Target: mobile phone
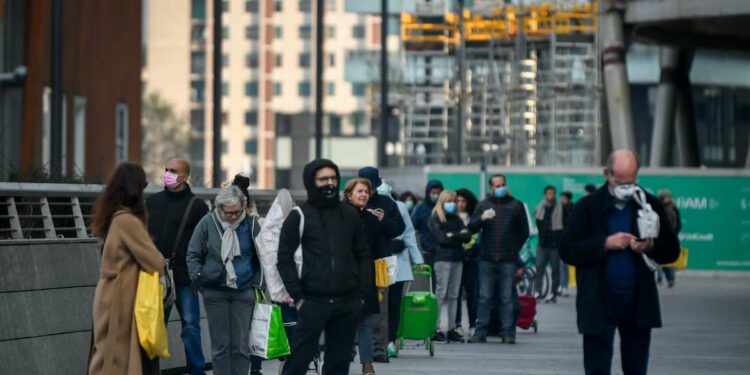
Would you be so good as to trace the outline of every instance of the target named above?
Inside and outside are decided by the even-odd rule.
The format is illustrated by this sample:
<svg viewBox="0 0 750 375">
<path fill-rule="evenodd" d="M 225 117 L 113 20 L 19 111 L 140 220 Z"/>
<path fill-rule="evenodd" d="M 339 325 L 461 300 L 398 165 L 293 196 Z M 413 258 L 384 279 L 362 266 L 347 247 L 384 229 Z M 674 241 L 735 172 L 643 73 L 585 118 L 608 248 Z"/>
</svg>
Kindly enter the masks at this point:
<svg viewBox="0 0 750 375">
<path fill-rule="evenodd" d="M 635 240 L 635 241 L 640 242 L 645 242 L 649 239 L 644 239 L 638 238 L 636 239 Z"/>
</svg>

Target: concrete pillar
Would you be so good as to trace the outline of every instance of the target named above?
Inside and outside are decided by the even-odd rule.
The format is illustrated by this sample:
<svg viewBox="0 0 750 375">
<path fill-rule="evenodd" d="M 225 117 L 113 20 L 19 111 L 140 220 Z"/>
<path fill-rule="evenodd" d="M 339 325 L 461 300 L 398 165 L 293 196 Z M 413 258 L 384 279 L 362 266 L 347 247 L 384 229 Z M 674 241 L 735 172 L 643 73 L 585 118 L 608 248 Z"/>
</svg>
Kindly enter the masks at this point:
<svg viewBox="0 0 750 375">
<path fill-rule="evenodd" d="M 601 2 L 600 27 L 602 61 L 611 137 L 614 149 L 625 149 L 636 150 L 635 134 L 633 126 L 631 102 L 625 60 L 626 51 L 623 22 L 622 3 L 617 0 L 606 0 Z"/>
<path fill-rule="evenodd" d="M 672 47 L 660 47 L 660 60 L 661 72 L 656 101 L 655 116 L 651 142 L 650 167 L 663 166 L 667 166 L 671 153 L 672 143 L 671 138 L 676 109 L 676 89 L 675 76 L 679 58 L 679 49 Z"/>
<path fill-rule="evenodd" d="M 676 114 L 675 118 L 676 140 L 678 151 L 678 165 L 684 167 L 696 167 L 700 166 L 700 152 L 696 126 L 693 108 L 692 89 L 689 76 L 695 51 L 683 49 L 680 52 L 676 78 L 677 92 Z"/>
</svg>

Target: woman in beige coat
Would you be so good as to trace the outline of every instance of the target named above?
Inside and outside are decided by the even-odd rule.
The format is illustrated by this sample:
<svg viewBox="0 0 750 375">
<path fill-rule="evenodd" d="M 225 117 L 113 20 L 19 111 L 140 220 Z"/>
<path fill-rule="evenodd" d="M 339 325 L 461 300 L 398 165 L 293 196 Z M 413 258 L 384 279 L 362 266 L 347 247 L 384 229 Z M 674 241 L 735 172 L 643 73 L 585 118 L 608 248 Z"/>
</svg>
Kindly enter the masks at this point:
<svg viewBox="0 0 750 375">
<path fill-rule="evenodd" d="M 145 173 L 139 165 L 128 163 L 122 163 L 114 170 L 104 191 L 97 200 L 94 217 L 91 225 L 93 233 L 104 241 L 101 257 L 101 274 L 95 292 L 93 307 L 93 344 L 89 361 L 89 374 L 159 374 L 158 358 L 150 361 L 141 348 L 138 339 L 133 311 L 139 271 L 156 272 L 163 268 L 164 259 L 150 239 L 146 226 L 147 216 L 143 198 L 143 191 L 146 185 Z"/>
</svg>

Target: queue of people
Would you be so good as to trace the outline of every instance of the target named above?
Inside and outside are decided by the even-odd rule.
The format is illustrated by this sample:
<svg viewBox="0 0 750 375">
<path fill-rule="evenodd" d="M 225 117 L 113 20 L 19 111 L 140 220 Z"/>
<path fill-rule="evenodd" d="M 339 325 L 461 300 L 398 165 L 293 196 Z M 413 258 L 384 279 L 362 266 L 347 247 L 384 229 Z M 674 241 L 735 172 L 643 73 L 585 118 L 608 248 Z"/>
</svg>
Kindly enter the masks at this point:
<svg viewBox="0 0 750 375">
<path fill-rule="evenodd" d="M 357 352 L 363 375 L 376 374 L 375 363 L 386 363 L 398 356 L 397 341 L 404 286 L 413 280 L 412 267 L 432 266 L 439 311 L 434 341 L 486 343 L 493 310 L 500 323 L 499 334 L 504 344 L 516 344 L 516 283 L 525 266 L 519 256 L 531 233 L 525 204 L 512 195 L 507 175 L 497 174 L 488 179 L 489 194 L 479 201 L 469 189 L 447 190 L 439 180 L 428 181 L 422 202 L 411 191 L 396 195 L 376 167 L 365 167 L 342 188 L 339 167 L 330 160 L 317 159 L 305 166 L 302 176 L 308 199 L 287 213 L 277 234 L 278 248 L 270 249 L 276 265 L 270 269 L 260 258 L 270 251 L 257 241 L 264 220 L 252 209 L 248 178 L 240 176 L 217 193 L 212 210 L 192 193 L 188 184 L 190 165 L 185 159 L 168 160 L 163 178 L 164 190 L 144 200 L 145 174 L 140 166 L 123 162 L 114 171 L 97 203 L 92 228 L 102 242 L 102 273 L 94 300 L 94 324 L 89 374 L 158 373 L 158 360 L 149 360 L 138 345 L 133 326 L 133 303 L 139 270 L 173 274 L 187 369 L 190 374 L 206 373 L 199 319 L 201 295 L 208 322 L 212 363 L 214 374 L 261 374 L 262 358 L 252 356 L 248 341 L 257 289 L 268 288 L 265 279 L 281 288 L 284 320 L 297 322 L 289 333 L 291 354 L 283 359 L 282 374 L 305 374 L 311 361 L 320 354 L 319 338 L 325 334 L 324 374 L 347 374 Z M 638 259 L 643 253 L 662 265 L 675 260 L 680 218 L 667 192 L 660 193 L 661 200 L 645 195 L 663 223 L 657 237 L 640 241 L 633 220 L 636 165 L 633 153 L 620 152 L 612 155 L 604 172 L 608 182 L 574 205 L 571 192 L 563 192 L 558 199 L 555 186 L 545 186 L 543 198 L 532 212 L 539 235 L 535 272 L 540 278 L 552 264 L 552 285 L 547 302 L 567 293 L 567 264 L 577 266 L 579 329 L 584 336 L 584 361 L 587 373 L 595 373 L 611 366 L 613 332 L 620 329 L 624 354 L 633 358 L 626 373 L 646 373 L 650 329 L 660 325 L 657 296 L 653 291 L 654 279 Z M 397 266 L 389 287 L 375 285 L 375 260 L 395 256 Z M 462 295 L 466 298 L 469 326 L 462 331 Z M 537 278 L 535 290 L 540 290 L 542 279 Z M 603 214 L 594 207 L 610 207 Z M 165 306 L 167 319 L 172 306 Z"/>
</svg>

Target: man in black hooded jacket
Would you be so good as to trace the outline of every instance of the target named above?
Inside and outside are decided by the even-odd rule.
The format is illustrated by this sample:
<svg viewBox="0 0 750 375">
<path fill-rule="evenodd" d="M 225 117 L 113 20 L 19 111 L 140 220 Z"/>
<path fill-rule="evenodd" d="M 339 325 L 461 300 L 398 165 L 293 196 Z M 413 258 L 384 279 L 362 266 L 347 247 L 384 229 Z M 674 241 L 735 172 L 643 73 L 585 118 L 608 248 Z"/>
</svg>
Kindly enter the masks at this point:
<svg viewBox="0 0 750 375">
<path fill-rule="evenodd" d="M 320 334 L 325 331 L 326 347 L 323 372 L 327 374 L 348 374 L 350 354 L 354 339 L 359 314 L 368 285 L 372 284 L 372 268 L 366 236 L 360 221 L 359 213 L 353 207 L 341 204 L 339 197 L 339 186 L 340 176 L 338 167 L 328 159 L 317 159 L 306 165 L 303 172 L 303 178 L 308 198 L 300 207 L 304 216 L 304 228 L 300 234 L 300 214 L 294 209 L 283 223 L 280 235 L 277 267 L 286 288 L 298 309 L 298 319 L 291 347 L 291 356 L 285 363 L 283 370 L 284 375 L 306 374 L 309 364 L 317 350 Z M 301 243 L 303 263 L 300 278 L 294 260 L 294 252 Z"/>
</svg>

